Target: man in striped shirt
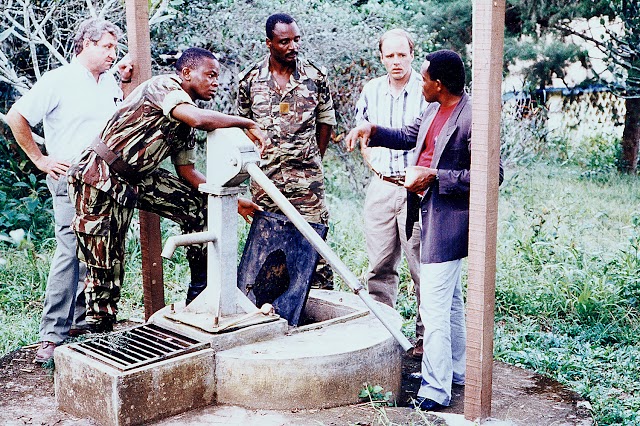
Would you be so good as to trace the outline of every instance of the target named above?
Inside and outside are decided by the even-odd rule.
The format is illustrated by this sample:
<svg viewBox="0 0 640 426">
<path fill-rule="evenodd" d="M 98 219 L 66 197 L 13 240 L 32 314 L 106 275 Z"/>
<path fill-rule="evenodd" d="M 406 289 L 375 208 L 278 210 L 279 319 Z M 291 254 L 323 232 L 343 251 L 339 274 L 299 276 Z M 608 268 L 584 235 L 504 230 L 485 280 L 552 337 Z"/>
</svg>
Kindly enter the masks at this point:
<svg viewBox="0 0 640 426">
<path fill-rule="evenodd" d="M 369 264 L 367 279 L 369 292 L 375 300 L 394 307 L 397 299 L 399 280 L 398 268 L 400 263 L 402 250 L 406 256 L 419 304 L 420 260 L 420 235 L 419 222 L 415 223 L 411 237 L 407 238 L 405 227 L 407 216 L 407 192 L 403 186 L 405 171 L 414 150 L 402 151 L 379 147 L 365 148 L 362 154 L 374 173 L 368 188 L 364 208 L 365 234 Z M 384 127 L 399 128 L 414 123 L 428 104 L 422 95 L 422 79 L 419 73 L 412 69 L 414 42 L 406 30 L 394 29 L 384 33 L 379 40 L 380 59 L 387 71 L 386 75 L 374 79 L 365 84 L 356 106 L 356 124 L 366 121 Z M 412 354 L 421 359 L 423 327 L 418 313 L 415 324 L 417 341 Z"/>
</svg>

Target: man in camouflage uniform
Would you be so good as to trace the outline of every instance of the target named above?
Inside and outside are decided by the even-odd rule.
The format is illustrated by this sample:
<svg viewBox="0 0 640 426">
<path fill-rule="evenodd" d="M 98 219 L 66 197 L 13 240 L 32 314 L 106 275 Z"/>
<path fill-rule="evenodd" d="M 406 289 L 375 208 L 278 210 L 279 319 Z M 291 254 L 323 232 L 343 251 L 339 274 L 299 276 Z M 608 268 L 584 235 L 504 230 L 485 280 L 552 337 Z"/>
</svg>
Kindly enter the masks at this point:
<svg viewBox="0 0 640 426">
<path fill-rule="evenodd" d="M 336 124 L 335 114 L 325 75 L 327 71 L 305 60 L 297 59 L 300 40 L 300 30 L 292 17 L 286 14 L 275 14 L 268 18 L 266 24 L 266 43 L 270 54 L 239 75 L 238 110 L 239 115 L 255 120 L 270 138 L 263 148 L 262 155 L 264 172 L 307 221 L 328 225 L 329 214 L 326 206 L 322 164 L 322 158 L 330 139 L 332 126 Z M 315 287 L 333 289 L 333 275 L 331 267 L 321 258 L 311 283 Z M 252 182 L 251 191 L 255 202 L 267 211 L 281 213 L 269 196 L 256 184 Z"/>
<path fill-rule="evenodd" d="M 159 214 L 177 222 L 185 234 L 204 230 L 206 216 L 206 197 L 197 190 L 199 184 L 205 182 L 204 176 L 195 169 L 195 143 L 193 127 L 209 131 L 224 127 L 241 127 L 247 130 L 250 137 L 263 143 L 266 138 L 254 121 L 198 108 L 195 104 L 195 100 L 210 100 L 218 85 L 219 63 L 211 52 L 203 49 L 191 48 L 186 50 L 176 64 L 177 74 L 154 77 L 136 88 L 118 109 L 96 140 L 69 169 L 69 193 L 77 211 L 71 225 L 78 237 L 78 257 L 87 263 L 88 270 L 85 293 L 87 300 L 87 322 L 93 325 L 95 331 L 110 331 L 115 320 L 124 271 L 125 237 L 135 208 Z M 202 246 L 190 246 L 187 250 L 192 280 L 188 293 L 188 302 L 206 287 L 206 255 Z M 257 206 L 247 200 L 240 200 L 238 209 L 243 216 L 251 215 Z M 169 155 L 175 166 L 178 176 L 157 167 Z"/>
</svg>

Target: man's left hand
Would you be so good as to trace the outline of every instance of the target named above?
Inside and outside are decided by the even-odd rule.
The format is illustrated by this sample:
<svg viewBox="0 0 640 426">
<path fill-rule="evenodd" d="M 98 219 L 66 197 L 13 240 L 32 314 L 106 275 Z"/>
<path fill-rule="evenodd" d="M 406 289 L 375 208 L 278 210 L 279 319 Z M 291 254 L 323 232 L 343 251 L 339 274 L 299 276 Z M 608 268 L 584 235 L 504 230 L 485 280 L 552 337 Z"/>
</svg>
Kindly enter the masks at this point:
<svg viewBox="0 0 640 426">
<path fill-rule="evenodd" d="M 130 82 L 133 74 L 133 63 L 129 55 L 127 53 L 116 65 L 121 82 Z"/>
<path fill-rule="evenodd" d="M 405 182 L 404 187 L 408 190 L 419 194 L 423 192 L 436 180 L 437 174 L 437 169 L 419 166 L 408 166 L 406 170 Z"/>
<path fill-rule="evenodd" d="M 244 219 L 247 223 L 251 223 L 251 221 L 256 211 L 263 211 L 263 209 L 259 206 L 250 200 L 242 198 L 238 198 L 238 212 Z"/>
</svg>

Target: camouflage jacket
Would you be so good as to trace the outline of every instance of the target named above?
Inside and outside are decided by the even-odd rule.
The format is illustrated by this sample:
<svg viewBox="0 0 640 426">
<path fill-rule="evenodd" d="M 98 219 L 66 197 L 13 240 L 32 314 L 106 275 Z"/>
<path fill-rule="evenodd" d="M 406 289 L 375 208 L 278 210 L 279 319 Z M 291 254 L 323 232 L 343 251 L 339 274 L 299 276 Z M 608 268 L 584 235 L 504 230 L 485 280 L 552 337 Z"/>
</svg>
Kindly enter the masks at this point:
<svg viewBox="0 0 640 426">
<path fill-rule="evenodd" d="M 179 77 L 175 75 L 163 75 L 154 77 L 137 87 L 124 101 L 102 131 L 101 138 L 108 147 L 130 165 L 140 180 L 157 169 L 164 159 L 170 156 L 175 165 L 195 164 L 195 141 L 193 129 L 186 124 L 172 118 L 170 114 L 174 107 L 182 103 L 195 104 L 191 98 L 181 87 Z M 131 207 L 135 205 L 138 189 L 134 182 L 129 182 L 110 170 L 109 166 L 89 148 L 82 152 L 78 160 L 68 171 L 69 181 L 80 180 L 87 184 L 107 193 L 119 203 Z"/>
<path fill-rule="evenodd" d="M 297 60 L 296 70 L 283 90 L 279 89 L 269 70 L 269 55 L 250 67 L 239 75 L 238 114 L 256 121 L 270 138 L 263 154 L 263 172 L 277 184 L 282 183 L 282 169 L 315 169 L 317 173 L 321 173 L 321 158 L 316 139 L 316 123 L 335 125 L 336 121 L 333 103 L 326 79 L 326 71 L 305 60 Z"/>
</svg>

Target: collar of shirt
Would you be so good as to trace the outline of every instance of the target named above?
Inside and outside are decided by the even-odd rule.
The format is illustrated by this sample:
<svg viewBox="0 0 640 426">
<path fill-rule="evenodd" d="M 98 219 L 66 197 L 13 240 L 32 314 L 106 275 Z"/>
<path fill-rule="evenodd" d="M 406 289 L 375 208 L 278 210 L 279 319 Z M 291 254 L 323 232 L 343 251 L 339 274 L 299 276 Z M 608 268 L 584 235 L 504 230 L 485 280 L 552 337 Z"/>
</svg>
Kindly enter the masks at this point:
<svg viewBox="0 0 640 426">
<path fill-rule="evenodd" d="M 409 79 L 397 96 L 393 96 L 391 89 L 390 80 L 391 78 L 389 74 L 387 74 L 386 83 L 385 85 L 386 93 L 393 97 L 397 98 L 399 96 L 409 92 L 413 87 L 415 85 L 421 83 L 421 78 L 415 70 L 411 69 L 410 72 L 411 73 Z"/>
<path fill-rule="evenodd" d="M 294 83 L 299 84 L 306 80 L 308 77 L 305 71 L 303 60 L 297 57 L 296 62 L 296 67 L 292 75 L 292 79 Z M 261 64 L 260 63 L 257 79 L 259 81 L 267 81 L 272 78 L 272 74 L 269 69 L 269 65 L 270 55 L 267 55 Z"/>
</svg>

